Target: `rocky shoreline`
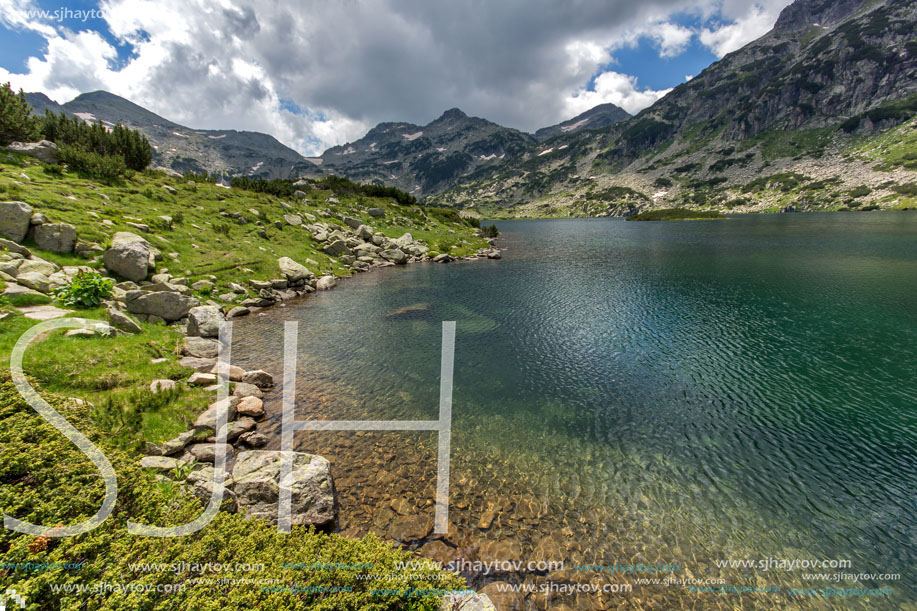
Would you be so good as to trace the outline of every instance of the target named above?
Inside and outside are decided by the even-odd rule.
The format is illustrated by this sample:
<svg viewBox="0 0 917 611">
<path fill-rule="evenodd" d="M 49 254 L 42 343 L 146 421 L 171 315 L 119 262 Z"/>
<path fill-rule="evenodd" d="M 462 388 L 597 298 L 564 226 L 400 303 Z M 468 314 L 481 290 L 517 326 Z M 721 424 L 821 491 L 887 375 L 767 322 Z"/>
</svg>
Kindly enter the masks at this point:
<svg viewBox="0 0 917 611">
<path fill-rule="evenodd" d="M 52 296 L 55 290 L 65 286 L 81 272 L 101 271 L 89 266 L 60 266 L 35 255 L 21 243 L 31 238 L 40 249 L 63 254 L 75 253 L 103 266 L 103 274 L 123 280 L 112 288 L 112 298 L 104 302 L 111 329 L 76 330 L 80 333 L 142 333 L 139 321 L 177 326 L 183 334 L 180 364 L 195 371 L 184 383 L 216 392 L 220 387 L 218 374 L 219 332 L 223 322 L 337 286 L 335 275 L 316 276 L 307 266 L 287 256 L 277 259 L 278 277 L 270 280 L 245 279 L 228 283 L 228 293 L 220 296 L 222 302 L 235 302 L 241 294 L 248 296 L 232 308 L 212 300 L 202 303 L 195 293 L 215 291 L 215 276 L 195 281 L 173 275 L 159 265 L 165 258 L 161 251 L 137 233 L 114 232 L 109 249 L 79 241 L 73 225 L 52 222 L 23 202 L 2 202 L 3 220 L 0 224 L 0 278 L 7 284 L 4 296 Z M 260 369 L 246 370 L 229 364 L 225 373 L 232 394 L 209 405 L 186 431 L 163 443 L 147 443 L 140 465 L 184 486 L 205 504 L 218 488 L 222 497 L 221 511 L 240 513 L 276 524 L 280 481 L 280 451 L 262 449 L 270 440 L 256 429 L 266 416 L 262 401 L 264 391 L 274 386 L 273 374 Z M 446 254 L 430 255 L 430 248 L 407 232 L 395 240 L 354 218 L 340 216 L 343 226 L 317 221 L 313 215 L 285 214 L 285 223 L 304 227 L 328 254 L 356 273 L 419 262 L 448 263 L 456 260 L 499 259 L 502 253 L 489 238 L 490 248 L 480 249 L 475 256 L 454 258 Z M 297 451 L 294 456 L 291 524 L 331 529 L 336 522 L 338 505 L 330 461 L 320 455 Z M 494 609 L 486 595 L 444 598 L 443 608 Z M 173 392 L 179 383 L 170 379 L 155 379 L 150 384 L 151 393 Z M 226 410 L 226 429 L 217 432 L 218 413 Z M 217 472 L 215 464 L 219 451 L 227 458 L 224 470 Z M 367 209 L 369 216 L 384 214 L 381 209 Z M 130 225 L 143 233 L 149 227 Z M 219 438 L 227 442 L 219 448 Z"/>
</svg>

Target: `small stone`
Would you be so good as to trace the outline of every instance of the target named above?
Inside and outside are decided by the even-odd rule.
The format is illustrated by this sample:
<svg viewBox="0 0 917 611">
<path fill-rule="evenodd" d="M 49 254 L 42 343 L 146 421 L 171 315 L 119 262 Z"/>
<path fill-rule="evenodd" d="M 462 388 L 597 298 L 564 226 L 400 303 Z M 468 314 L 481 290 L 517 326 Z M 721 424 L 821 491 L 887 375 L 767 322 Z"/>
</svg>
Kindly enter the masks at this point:
<svg viewBox="0 0 917 611">
<path fill-rule="evenodd" d="M 180 358 L 179 363 L 181 366 L 193 369 L 201 373 L 211 373 L 217 359 L 209 358 L 203 358 L 188 356 Z"/>
<path fill-rule="evenodd" d="M 263 398 L 263 392 L 256 386 L 249 383 L 240 382 L 235 384 L 233 391 L 233 396 L 241 398 L 252 397 Z"/>
<path fill-rule="evenodd" d="M 241 382 L 252 384 L 261 388 L 268 388 L 274 386 L 273 377 L 271 374 L 262 370 L 254 370 L 252 371 L 246 371 L 242 377 Z"/>
<path fill-rule="evenodd" d="M 197 372 L 189 376 L 188 383 L 193 386 L 204 386 L 215 383 L 217 380 L 217 376 L 212 374 L 206 373 L 202 373 Z"/>
<path fill-rule="evenodd" d="M 227 398 L 213 403 L 203 412 L 197 418 L 194 424 L 195 428 L 216 430 L 217 426 L 218 412 L 224 409 L 226 410 L 226 421 L 230 422 L 235 419 L 237 413 L 236 411 L 239 400 L 237 397 L 227 397 Z"/>
<path fill-rule="evenodd" d="M 265 413 L 262 400 L 260 398 L 253 396 L 247 396 L 240 400 L 237 407 L 237 413 L 241 415 L 256 418 L 262 417 Z"/>
<path fill-rule="evenodd" d="M 206 443 L 202 444 L 195 444 L 187 447 L 188 451 L 197 461 L 207 463 L 214 463 L 218 449 L 222 448 L 224 454 L 224 458 L 229 458 L 233 455 L 234 451 L 233 447 L 229 444 Z"/>
<path fill-rule="evenodd" d="M 151 382 L 150 387 L 150 391 L 155 394 L 164 391 L 168 391 L 176 389 L 176 382 L 172 380 L 168 379 L 158 379 Z"/>
<path fill-rule="evenodd" d="M 265 446 L 269 442 L 268 438 L 264 435 L 255 431 L 242 434 L 239 438 L 240 442 L 256 448 Z"/>
<path fill-rule="evenodd" d="M 152 469 L 165 473 L 171 471 L 177 467 L 187 463 L 178 459 L 165 456 L 144 456 L 139 462 L 141 467 Z"/>
</svg>

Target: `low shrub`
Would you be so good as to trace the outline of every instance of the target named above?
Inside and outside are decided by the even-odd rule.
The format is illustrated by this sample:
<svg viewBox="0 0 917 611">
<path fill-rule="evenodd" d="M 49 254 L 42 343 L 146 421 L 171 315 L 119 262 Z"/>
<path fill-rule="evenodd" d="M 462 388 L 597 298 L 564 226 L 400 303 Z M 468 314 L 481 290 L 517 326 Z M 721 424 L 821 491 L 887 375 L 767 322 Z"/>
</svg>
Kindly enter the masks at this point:
<svg viewBox="0 0 917 611">
<path fill-rule="evenodd" d="M 59 288 L 54 291 L 55 298 L 68 306 L 82 308 L 94 308 L 99 306 L 103 300 L 111 297 L 114 284 L 112 280 L 94 272 L 88 272 L 80 271 L 66 286 Z"/>
</svg>

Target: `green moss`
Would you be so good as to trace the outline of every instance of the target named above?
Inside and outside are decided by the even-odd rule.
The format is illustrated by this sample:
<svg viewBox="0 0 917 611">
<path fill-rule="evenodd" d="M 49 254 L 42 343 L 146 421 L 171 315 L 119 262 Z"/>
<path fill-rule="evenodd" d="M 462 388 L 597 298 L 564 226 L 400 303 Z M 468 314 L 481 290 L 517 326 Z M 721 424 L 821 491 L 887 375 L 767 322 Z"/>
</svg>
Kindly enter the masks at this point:
<svg viewBox="0 0 917 611">
<path fill-rule="evenodd" d="M 263 522 L 221 512 L 210 524 L 194 535 L 176 538 L 141 537 L 127 534 L 127 520 L 162 526 L 184 524 L 202 512 L 200 502 L 169 481 L 159 482 L 137 466 L 137 456 L 112 443 L 112 433 L 95 426 L 87 406 L 66 405 L 61 398 L 42 392 L 45 398 L 106 454 L 118 474 L 119 494 L 115 512 L 100 526 L 86 534 L 63 540 L 43 540 L 4 529 L 0 533 L 0 548 L 7 563 L 71 563 L 80 566 L 77 570 L 58 568 L 40 571 L 10 570 L 0 572 L 0 590 L 12 587 L 27 599 L 30 609 L 89 609 L 105 611 L 194 609 L 212 611 L 231 609 L 320 610 L 437 610 L 440 601 L 432 596 L 409 597 L 375 594 L 376 589 L 452 590 L 465 588 L 461 579 L 426 568 L 411 569 L 412 578 L 404 579 L 394 564 L 413 559 L 412 554 L 395 549 L 372 536 L 357 541 L 300 527 L 287 536 Z M 94 515 L 104 495 L 104 486 L 93 464 L 67 440 L 35 413 L 19 396 L 6 373 L 0 377 L 0 512 L 41 525 L 73 524 Z M 54 591 L 53 587 L 98 586 L 108 584 L 154 585 L 154 591 L 82 593 Z M 370 566 L 369 570 L 302 570 L 290 565 L 310 565 L 317 562 Z M 192 564 L 218 563 L 231 567 L 228 571 L 202 572 L 191 569 Z M 144 562 L 176 566 L 145 571 L 135 566 Z M 322 594 L 308 588 L 336 586 L 348 591 Z M 362 571 L 388 576 L 378 580 L 359 580 Z M 172 592 L 155 591 L 155 584 L 175 584 Z M 230 580 L 251 580 L 256 583 L 234 583 Z M 297 591 L 287 591 L 286 586 L 300 586 Z M 267 588 L 257 580 L 271 580 Z"/>
</svg>

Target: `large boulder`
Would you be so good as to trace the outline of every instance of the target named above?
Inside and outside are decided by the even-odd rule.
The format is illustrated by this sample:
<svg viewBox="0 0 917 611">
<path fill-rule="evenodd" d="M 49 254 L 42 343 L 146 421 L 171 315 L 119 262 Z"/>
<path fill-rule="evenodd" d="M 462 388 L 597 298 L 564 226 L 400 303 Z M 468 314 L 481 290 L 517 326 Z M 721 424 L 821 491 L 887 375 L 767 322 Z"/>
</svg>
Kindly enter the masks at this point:
<svg viewBox="0 0 917 611">
<path fill-rule="evenodd" d="M 57 152 L 57 145 L 53 142 L 46 140 L 42 140 L 37 142 L 13 142 L 7 148 L 8 150 L 34 157 L 40 161 L 46 163 L 54 164 L 58 163 Z"/>
<path fill-rule="evenodd" d="M 134 314 L 138 314 L 156 316 L 168 322 L 176 321 L 187 316 L 192 308 L 199 305 L 199 301 L 195 298 L 171 292 L 161 292 L 129 291 L 126 296 L 127 311 Z"/>
<path fill-rule="evenodd" d="M 49 278 L 43 274 L 36 272 L 26 272 L 17 274 L 16 281 L 20 284 L 35 291 L 46 294 L 50 292 L 50 285 Z"/>
<path fill-rule="evenodd" d="M 394 249 L 386 250 L 381 253 L 381 257 L 387 260 L 397 264 L 405 264 L 407 261 L 407 255 L 401 250 L 396 248 Z"/>
<path fill-rule="evenodd" d="M 142 329 L 137 322 L 119 310 L 110 307 L 108 308 L 109 322 L 111 326 L 118 330 L 133 334 L 141 333 Z"/>
<path fill-rule="evenodd" d="M 370 208 L 365 211 L 371 216 L 377 218 L 381 217 L 385 217 L 385 213 L 384 209 L 380 208 Z"/>
<path fill-rule="evenodd" d="M 337 281 L 334 275 L 326 275 L 319 278 L 316 284 L 316 290 L 322 291 L 323 290 L 328 290 L 333 288 L 337 285 Z"/>
<path fill-rule="evenodd" d="M 0 238 L 0 250 L 5 250 L 9 252 L 18 254 L 26 258 L 31 257 L 31 252 L 25 247 L 11 240 L 3 238 Z M 0 211 L 5 210 L 0 202 Z M 0 224 L 2 224 L 4 220 L 0 220 Z"/>
<path fill-rule="evenodd" d="M 292 282 L 296 282 L 313 278 L 314 274 L 307 268 L 288 257 L 282 257 L 278 259 L 278 265 L 281 272 L 288 281 Z"/>
<path fill-rule="evenodd" d="M 210 337 L 218 337 L 220 326 L 224 319 L 219 307 L 210 305 L 192 307 L 189 311 L 189 317 L 187 331 L 187 335 L 191 336 Z"/>
<path fill-rule="evenodd" d="M 77 235 L 76 230 L 72 225 L 64 223 L 43 223 L 35 226 L 33 230 L 33 236 L 38 248 L 44 250 L 56 253 L 69 253 L 73 252 Z"/>
<path fill-rule="evenodd" d="M 11 201 L 9 202 L 0 202 L 0 237 L 6 238 L 15 242 L 22 242 L 26 236 L 29 228 L 33 209 L 29 204 L 18 201 Z"/>
<path fill-rule="evenodd" d="M 48 276 L 49 276 L 60 270 L 60 268 L 57 264 L 35 257 L 23 261 L 18 268 L 18 273 L 35 272 Z"/>
<path fill-rule="evenodd" d="M 334 521 L 336 511 L 335 494 L 329 461 L 321 456 L 298 452 L 292 452 L 292 473 L 285 482 L 280 482 L 282 451 L 243 451 L 238 455 L 232 471 L 235 492 L 240 510 L 250 517 L 263 519 L 273 524 L 277 524 L 280 486 L 291 490 L 291 525 L 325 525 Z"/>
<path fill-rule="evenodd" d="M 415 238 L 409 233 L 405 233 L 400 237 L 393 241 L 401 248 L 404 248 L 413 243 Z"/>
<path fill-rule="evenodd" d="M 115 244 L 104 253 L 102 259 L 105 268 L 110 272 L 128 280 L 138 282 L 146 279 L 154 259 L 153 255 L 148 245 L 143 241 L 132 241 Z"/>
</svg>

